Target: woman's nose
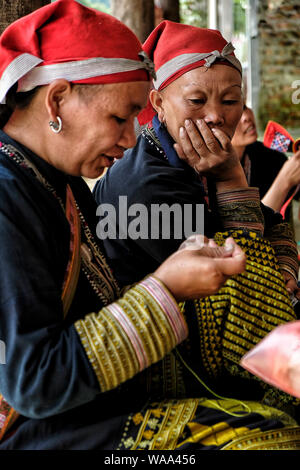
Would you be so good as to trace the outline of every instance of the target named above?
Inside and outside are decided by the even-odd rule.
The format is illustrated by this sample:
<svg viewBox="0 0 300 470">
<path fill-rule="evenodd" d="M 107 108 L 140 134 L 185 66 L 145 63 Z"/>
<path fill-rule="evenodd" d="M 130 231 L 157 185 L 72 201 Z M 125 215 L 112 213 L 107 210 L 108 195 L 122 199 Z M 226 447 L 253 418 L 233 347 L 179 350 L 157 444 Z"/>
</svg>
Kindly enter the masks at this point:
<svg viewBox="0 0 300 470">
<path fill-rule="evenodd" d="M 131 148 L 135 146 L 137 139 L 135 131 L 134 122 L 132 118 L 125 123 L 125 126 L 120 140 L 118 144 L 121 147 L 127 148 Z"/>
<path fill-rule="evenodd" d="M 241 118 L 241 121 L 246 123 L 251 121 L 252 120 L 252 116 L 251 112 L 247 109 L 245 111 L 244 110 Z"/>
<path fill-rule="evenodd" d="M 216 106 L 211 106 L 206 109 L 204 118 L 203 118 L 207 125 L 220 126 L 224 124 L 224 119 L 222 111 Z"/>
</svg>

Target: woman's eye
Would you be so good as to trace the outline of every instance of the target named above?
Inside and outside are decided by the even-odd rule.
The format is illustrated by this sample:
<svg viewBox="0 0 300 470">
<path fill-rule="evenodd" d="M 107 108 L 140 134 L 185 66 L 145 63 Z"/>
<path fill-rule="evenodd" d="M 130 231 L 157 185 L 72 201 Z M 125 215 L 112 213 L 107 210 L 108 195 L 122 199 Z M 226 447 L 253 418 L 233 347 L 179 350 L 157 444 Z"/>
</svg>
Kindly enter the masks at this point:
<svg viewBox="0 0 300 470">
<path fill-rule="evenodd" d="M 201 98 L 197 98 L 193 99 L 189 99 L 189 101 L 193 104 L 201 104 L 205 103 L 205 100 Z"/>
<path fill-rule="evenodd" d="M 126 122 L 126 119 L 116 116 L 114 116 L 114 119 L 120 124 L 122 124 Z"/>
<path fill-rule="evenodd" d="M 226 105 L 233 105 L 239 102 L 238 100 L 225 100 L 222 102 Z"/>
</svg>

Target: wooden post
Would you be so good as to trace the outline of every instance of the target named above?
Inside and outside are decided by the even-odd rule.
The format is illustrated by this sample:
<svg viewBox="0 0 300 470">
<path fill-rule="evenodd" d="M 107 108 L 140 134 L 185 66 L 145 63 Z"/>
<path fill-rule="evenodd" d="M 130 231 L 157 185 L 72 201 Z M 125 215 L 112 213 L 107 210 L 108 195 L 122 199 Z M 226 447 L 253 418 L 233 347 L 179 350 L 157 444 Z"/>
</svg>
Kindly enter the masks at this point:
<svg viewBox="0 0 300 470">
<path fill-rule="evenodd" d="M 14 21 L 51 2 L 47 0 L 0 0 L 0 35 L 6 27 Z"/>
<path fill-rule="evenodd" d="M 172 21 L 176 22 L 180 22 L 180 11 L 179 0 L 156 0 L 156 6 L 162 9 L 162 11 L 163 19 Z"/>
<path fill-rule="evenodd" d="M 137 36 L 143 43 L 154 28 L 154 0 L 111 0 L 111 14 L 117 18 L 129 27 Z"/>
</svg>

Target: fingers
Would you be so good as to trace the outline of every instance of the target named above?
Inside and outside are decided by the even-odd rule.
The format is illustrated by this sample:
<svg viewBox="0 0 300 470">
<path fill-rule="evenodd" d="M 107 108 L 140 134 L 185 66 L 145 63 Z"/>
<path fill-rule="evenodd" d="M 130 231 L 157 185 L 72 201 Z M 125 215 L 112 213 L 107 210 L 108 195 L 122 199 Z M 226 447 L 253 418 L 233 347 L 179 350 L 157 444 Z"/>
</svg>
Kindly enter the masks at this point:
<svg viewBox="0 0 300 470">
<path fill-rule="evenodd" d="M 235 256 L 221 259 L 222 258 L 215 258 L 214 261 L 216 264 L 217 269 L 219 269 L 222 274 L 229 277 L 233 275 L 239 274 L 243 272 L 245 270 L 246 266 L 246 256 L 244 252 L 241 252 Z"/>
<path fill-rule="evenodd" d="M 221 130 L 217 128 L 212 128 L 211 131 L 215 137 L 218 141 L 221 147 L 227 152 L 232 152 L 232 145 L 230 140 L 228 136 Z"/>
<path fill-rule="evenodd" d="M 189 237 L 186 241 L 181 244 L 178 250 L 197 250 L 201 256 L 212 258 L 220 257 L 221 258 L 227 257 L 232 255 L 234 249 L 233 245 L 228 245 L 223 247 L 219 246 L 212 240 L 208 240 L 206 236 L 200 235 L 194 235 Z"/>
<path fill-rule="evenodd" d="M 212 131 L 202 118 L 196 121 L 197 127 L 203 139 L 204 143 L 207 148 L 211 153 L 215 154 L 219 153 L 221 149 L 220 147 L 220 143 Z"/>
<path fill-rule="evenodd" d="M 218 246 L 214 240 L 213 239 L 209 239 L 208 244 L 210 247 L 218 247 Z"/>
<path fill-rule="evenodd" d="M 231 256 L 234 257 L 239 256 L 243 256 L 243 251 L 231 236 L 225 240 L 224 246 L 219 246 L 213 239 L 209 239 L 205 236 L 197 234 L 191 236 L 181 244 L 178 250 L 182 250 L 186 249 L 191 250 L 199 250 L 199 255 L 203 256 L 215 258 L 223 258 Z"/>
<path fill-rule="evenodd" d="M 300 148 L 293 156 L 294 159 L 300 160 Z"/>
<path fill-rule="evenodd" d="M 241 256 L 245 254 L 244 253 L 242 249 L 235 241 L 232 237 L 230 237 L 225 240 L 225 246 L 231 246 L 233 247 L 232 251 L 232 255 L 233 257 L 237 256 Z"/>
<path fill-rule="evenodd" d="M 297 287 L 294 292 L 294 294 L 297 298 L 298 299 L 300 300 L 300 288 L 298 287 Z"/>
<path fill-rule="evenodd" d="M 178 250 L 187 249 L 200 249 L 208 243 L 208 239 L 207 237 L 203 235 L 196 234 L 187 238 L 180 246 Z"/>
<path fill-rule="evenodd" d="M 285 278 L 286 288 L 289 294 L 295 293 L 298 289 L 298 287 L 296 281 L 293 277 L 288 278 L 290 279 Z"/>
<path fill-rule="evenodd" d="M 233 247 L 228 246 L 226 247 L 221 247 L 217 245 L 215 247 L 205 246 L 200 250 L 200 255 L 203 256 L 211 258 L 224 258 L 232 256 L 232 253 Z"/>
<path fill-rule="evenodd" d="M 230 176 L 233 167 L 239 160 L 231 144 L 229 136 L 219 129 L 211 129 L 203 119 L 198 119 L 195 124 L 191 119 L 185 119 L 185 127 L 179 128 L 179 141 L 173 146 L 180 158 L 184 160 L 198 173 L 222 174 L 225 179 L 229 179 L 227 175 L 228 171 Z M 227 174 L 224 174 L 224 164 L 227 170 Z"/>
<path fill-rule="evenodd" d="M 189 163 L 188 159 L 183 150 L 180 144 L 177 143 L 173 145 L 174 148 L 177 154 L 180 159 L 186 161 L 188 163 Z"/>
<path fill-rule="evenodd" d="M 194 123 L 188 120 L 186 122 L 186 128 L 182 127 L 180 128 L 179 132 L 180 144 L 185 155 L 189 157 L 193 164 L 199 160 L 201 150 L 204 146 L 203 140 L 196 129 Z M 198 133 L 198 136 L 195 134 Z"/>
</svg>

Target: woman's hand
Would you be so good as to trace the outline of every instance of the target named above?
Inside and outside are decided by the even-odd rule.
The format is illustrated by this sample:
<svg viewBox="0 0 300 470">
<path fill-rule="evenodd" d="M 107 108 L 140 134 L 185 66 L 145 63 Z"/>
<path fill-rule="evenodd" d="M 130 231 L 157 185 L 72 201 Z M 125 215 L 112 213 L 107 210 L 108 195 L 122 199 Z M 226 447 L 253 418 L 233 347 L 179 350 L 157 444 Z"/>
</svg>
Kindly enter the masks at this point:
<svg viewBox="0 0 300 470">
<path fill-rule="evenodd" d="M 282 176 L 282 181 L 286 183 L 290 189 L 300 183 L 300 149 L 299 151 L 286 161 L 280 171 L 280 172 Z"/>
<path fill-rule="evenodd" d="M 283 276 L 286 288 L 289 294 L 292 294 L 300 300 L 300 289 L 298 286 L 297 282 L 293 276 L 288 272 L 284 270 L 281 271 Z"/>
<path fill-rule="evenodd" d="M 154 275 L 163 282 L 168 289 L 172 292 L 177 301 L 200 298 L 216 293 L 223 285 L 230 276 L 244 272 L 246 262 L 246 255 L 232 238 L 228 238 L 223 247 L 217 246 L 213 241 L 209 241 L 205 238 L 196 236 L 189 239 L 154 272 Z"/>
<path fill-rule="evenodd" d="M 232 183 L 234 187 L 248 187 L 245 175 L 237 155 L 231 143 L 229 136 L 224 133 L 221 129 L 215 128 L 210 129 L 204 120 L 197 120 L 195 124 L 191 119 L 185 120 L 185 127 L 181 127 L 179 133 L 180 142 L 175 144 L 174 147 L 179 157 L 190 165 L 197 173 L 214 176 L 216 182 L 223 183 Z"/>
<path fill-rule="evenodd" d="M 262 200 L 263 204 L 270 207 L 276 211 L 280 211 L 283 205 L 287 198 L 289 191 L 300 183 L 300 150 L 285 162 L 275 179 L 271 186 L 267 192 L 264 196 Z"/>
</svg>

